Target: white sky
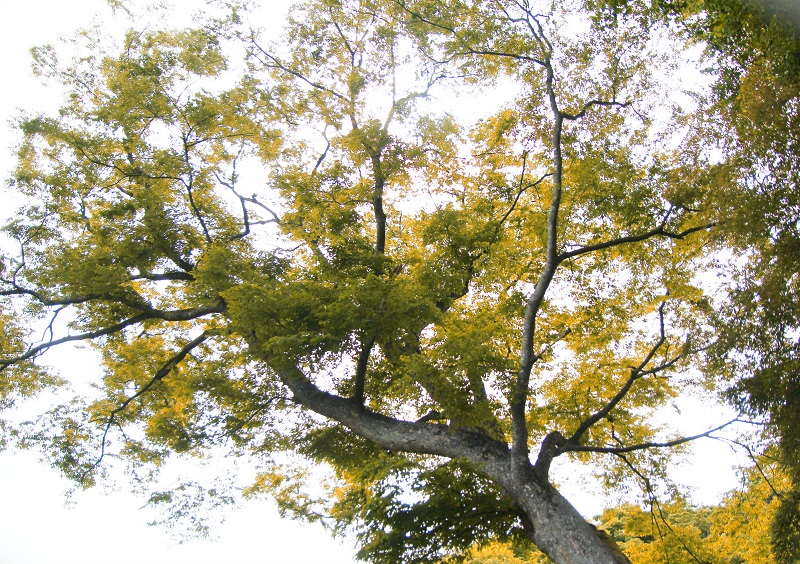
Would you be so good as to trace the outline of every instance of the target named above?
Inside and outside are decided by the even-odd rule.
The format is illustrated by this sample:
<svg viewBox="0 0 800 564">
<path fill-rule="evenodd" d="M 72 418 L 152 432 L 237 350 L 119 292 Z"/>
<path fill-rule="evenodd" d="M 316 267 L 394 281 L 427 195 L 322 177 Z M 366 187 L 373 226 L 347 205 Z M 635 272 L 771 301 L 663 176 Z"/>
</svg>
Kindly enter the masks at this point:
<svg viewBox="0 0 800 564">
<path fill-rule="evenodd" d="M 146 562 L 150 564 L 213 563 L 318 563 L 345 564 L 354 562 L 352 545 L 342 546 L 320 528 L 280 519 L 270 502 L 249 502 L 231 514 L 217 532 L 219 536 L 217 542 L 195 541 L 179 546 L 165 531 L 145 526 L 152 514 L 139 510 L 143 502 L 122 490 L 106 494 L 99 491 L 79 492 L 70 508 L 65 507 L 64 491 L 71 485 L 30 452 L 0 452 L 0 564 L 71 563 L 99 563 L 114 564 Z M 54 106 L 53 91 L 42 87 L 30 74 L 28 49 L 35 45 L 56 41 L 57 37 L 89 22 L 93 14 L 110 14 L 103 0 L 0 0 L 0 51 L 2 58 L 0 71 L 4 84 L 0 92 L 0 180 L 7 178 L 12 166 L 10 151 L 14 136 L 6 121 L 21 108 L 35 109 Z M 732 457 L 729 449 L 718 443 L 706 440 L 697 447 L 698 456 L 680 472 L 693 485 L 699 502 L 714 503 L 722 492 L 736 485 L 736 478 L 727 468 L 732 464 L 747 462 Z M 583 485 L 576 483 L 564 488 L 564 494 L 588 517 L 602 508 L 602 499 L 582 495 Z M 287 0 L 264 0 L 271 24 L 281 20 Z M 706 424 L 684 416 L 683 430 L 689 434 L 704 430 Z M 82 369 L 80 361 L 67 361 L 63 374 L 68 377 Z M 695 413 L 705 411 L 703 406 L 695 404 L 690 410 Z M 183 0 L 183 6 L 194 6 L 194 2 Z M 6 215 L 0 203 L 0 217 Z M 709 424 L 720 421 L 714 417 Z"/>
</svg>

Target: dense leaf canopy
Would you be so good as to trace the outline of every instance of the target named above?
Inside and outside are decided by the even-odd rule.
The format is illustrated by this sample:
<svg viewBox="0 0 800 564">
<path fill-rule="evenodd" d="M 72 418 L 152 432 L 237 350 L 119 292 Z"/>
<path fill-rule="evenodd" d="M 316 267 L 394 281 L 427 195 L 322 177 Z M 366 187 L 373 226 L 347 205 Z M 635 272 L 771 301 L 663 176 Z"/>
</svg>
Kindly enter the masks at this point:
<svg viewBox="0 0 800 564">
<path fill-rule="evenodd" d="M 722 3 L 367 0 L 312 0 L 296 7 L 279 42 L 248 28 L 246 5 L 190 29 L 132 29 L 115 45 L 98 30 L 81 34 L 75 57 L 62 61 L 58 48 L 35 49 L 35 69 L 67 92 L 58 114 L 21 116 L 17 166 L 11 186 L 23 203 L 8 225 L 0 275 L 0 400 L 2 407 L 66 383 L 44 364 L 58 345 L 85 341 L 98 353 L 104 372 L 93 396 L 64 399 L 39 418 L 10 428 L 6 440 L 43 449 L 62 472 L 87 488 L 115 461 L 123 461 L 135 479 L 150 479 L 170 456 L 230 452 L 261 468 L 247 494 L 271 493 L 285 513 L 323 521 L 360 541 L 359 557 L 375 562 L 429 562 L 468 555 L 475 562 L 490 562 L 503 546 L 468 552 L 475 543 L 512 538 L 508 558 L 533 558 L 521 544 L 530 539 L 555 562 L 626 562 L 615 542 L 635 561 L 654 561 L 665 550 L 691 557 L 728 548 L 698 548 L 733 513 L 697 511 L 671 491 L 669 454 L 693 439 L 715 436 L 741 445 L 754 456 L 775 441 L 781 453 L 778 482 L 750 472 L 755 492 L 767 483 L 781 504 L 757 503 L 759 525 L 776 513 L 776 556 L 788 562 L 798 554 L 798 346 L 798 110 L 800 41 L 792 27 L 746 3 Z M 607 489 L 636 487 L 652 512 L 625 505 L 603 515 L 599 533 L 551 485 L 550 466 L 566 460 L 589 467 Z M 725 397 L 742 412 L 686 437 L 664 422 L 692 394 L 712 403 Z M 227 493 L 198 494 L 193 484 L 150 497 L 184 516 L 199 509 L 180 495 L 226 503 Z M 658 513 L 660 539 L 638 533 L 667 490 L 672 496 Z M 695 46 L 704 41 L 713 88 L 704 87 Z M 320 465 L 331 475 L 323 488 L 307 477 Z"/>
</svg>

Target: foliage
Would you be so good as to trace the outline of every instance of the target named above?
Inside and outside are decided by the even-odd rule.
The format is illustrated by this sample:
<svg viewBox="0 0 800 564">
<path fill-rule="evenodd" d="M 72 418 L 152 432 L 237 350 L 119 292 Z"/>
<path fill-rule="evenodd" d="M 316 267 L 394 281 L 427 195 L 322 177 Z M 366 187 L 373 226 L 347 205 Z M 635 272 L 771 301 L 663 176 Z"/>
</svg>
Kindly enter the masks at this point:
<svg viewBox="0 0 800 564">
<path fill-rule="evenodd" d="M 707 195 L 707 203 L 721 210 L 721 216 L 726 218 L 718 231 L 726 246 L 747 259 L 731 272 L 727 289 L 729 299 L 720 312 L 716 323 L 721 337 L 714 346 L 711 371 L 730 374 L 729 400 L 744 410 L 767 417 L 771 426 L 767 434 L 782 445 L 783 461 L 792 471 L 794 482 L 800 484 L 800 428 L 797 381 L 799 355 L 798 340 L 797 278 L 800 271 L 797 219 L 800 215 L 798 145 L 800 94 L 800 11 L 795 4 L 769 0 L 705 0 L 701 2 L 597 3 L 596 10 L 608 20 L 622 13 L 636 13 L 639 18 L 675 18 L 685 26 L 687 36 L 704 44 L 714 82 L 706 117 L 708 123 L 700 139 L 720 154 L 728 181 L 713 184 Z M 788 550 L 785 561 L 794 561 L 800 553 L 800 539 L 794 531 L 800 526 L 800 514 L 794 492 L 780 510 L 781 531 L 774 535 L 776 543 Z"/>
<path fill-rule="evenodd" d="M 635 503 L 627 503 L 605 510 L 597 519 L 598 525 L 612 537 L 634 564 L 680 563 L 737 564 L 774 561 L 770 537 L 770 527 L 776 513 L 781 506 L 781 497 L 791 494 L 789 478 L 775 459 L 762 458 L 759 465 L 743 470 L 743 487 L 728 494 L 719 505 L 711 507 L 696 507 L 680 496 L 664 502 L 651 498 L 645 509 Z M 548 562 L 544 555 L 527 552 L 520 546 L 495 540 L 481 547 L 472 547 L 464 562 L 471 564 L 521 564 L 531 562 Z"/>
<path fill-rule="evenodd" d="M 771 475 L 761 474 L 762 469 L 751 468 L 746 473 L 747 484 L 743 490 L 730 493 L 717 507 L 693 507 L 680 497 L 666 503 L 652 504 L 647 512 L 636 505 L 625 505 L 605 511 L 600 517 L 600 523 L 629 554 L 632 562 L 652 563 L 663 562 L 703 562 L 724 564 L 774 561 L 769 539 L 770 522 L 780 506 L 779 498 L 787 493 L 788 479 L 773 463 L 767 469 Z"/>
<path fill-rule="evenodd" d="M 780 442 L 783 463 L 790 469 L 795 490 L 786 493 L 777 514 L 773 535 L 777 560 L 790 563 L 800 557 L 800 506 L 797 502 L 800 479 L 800 409 L 797 377 L 800 360 L 798 285 L 800 237 L 798 230 L 800 182 L 800 136 L 800 12 L 782 7 L 777 3 L 708 3 L 712 24 L 705 35 L 723 70 L 718 81 L 717 123 L 728 129 L 730 141 L 721 146 L 741 181 L 735 190 L 713 190 L 711 200 L 731 218 L 722 233 L 749 260 L 740 267 L 730 286 L 730 302 L 721 309 L 719 323 L 721 338 L 714 351 L 717 361 L 712 365 L 717 371 L 729 370 L 733 384 L 729 395 L 736 404 L 756 414 L 767 415 L 771 427 L 768 432 Z"/>
<path fill-rule="evenodd" d="M 542 554 L 519 546 L 513 543 L 494 541 L 483 546 L 474 548 L 470 550 L 465 560 L 465 564 L 542 564 L 550 561 Z"/>
<path fill-rule="evenodd" d="M 198 456 L 223 448 L 263 466 L 248 494 L 272 493 L 284 513 L 323 521 L 360 539 L 359 557 L 376 562 L 459 560 L 474 543 L 500 538 L 531 541 L 555 561 L 626 562 L 609 536 L 585 522 L 550 482 L 549 469 L 555 460 L 587 465 L 610 487 L 651 486 L 668 472 L 669 448 L 735 427 L 733 420 L 686 437 L 658 424 L 656 416 L 686 392 L 708 396 L 724 385 L 744 390 L 755 412 L 772 411 L 773 387 L 760 407 L 756 382 L 788 382 L 752 328 L 761 323 L 780 327 L 785 345 L 797 329 L 791 294 L 780 311 L 771 308 L 796 255 L 776 220 L 753 232 L 747 210 L 793 211 L 793 160 L 779 160 L 768 184 L 753 181 L 779 138 L 751 136 L 724 96 L 692 112 L 679 109 L 671 97 L 683 40 L 653 6 L 604 15 L 602 4 L 453 1 L 312 0 L 296 9 L 280 42 L 269 42 L 241 24 L 244 7 L 192 29 L 130 31 L 114 49 L 89 32 L 77 57 L 64 63 L 53 48 L 34 51 L 37 72 L 68 90 L 58 116 L 30 115 L 19 119 L 21 141 L 13 184 L 26 201 L 4 231 L 15 247 L 1 262 L 3 404 L 63 383 L 43 368 L 45 353 L 64 342 L 88 342 L 99 353 L 104 371 L 94 397 L 70 399 L 18 430 L 21 446 L 40 445 L 60 470 L 84 487 L 94 484 L 112 457 L 154 474 L 172 454 Z M 725 252 L 770 257 L 770 270 L 750 285 L 751 265 L 742 269 L 739 289 L 720 303 L 708 281 Z M 626 506 L 607 524 L 632 555 L 654 548 L 627 530 L 645 519 Z M 153 504 L 175 502 L 175 519 L 205 531 L 192 517 L 194 483 L 151 495 Z M 500 84 L 513 84 L 508 97 L 485 107 L 470 121 L 449 108 Z M 667 508 L 679 537 L 702 538 L 697 512 L 679 504 Z M 311 481 L 302 461 L 331 470 L 328 483 Z M 212 487 L 203 498 L 224 506 L 230 497 Z M 752 378 L 726 380 L 742 367 Z M 736 92 L 760 91 L 745 79 Z M 519 547 L 512 558 L 539 558 Z M 487 547 L 467 557 L 493 558 Z M 243 62 L 228 58 L 243 49 Z"/>
</svg>

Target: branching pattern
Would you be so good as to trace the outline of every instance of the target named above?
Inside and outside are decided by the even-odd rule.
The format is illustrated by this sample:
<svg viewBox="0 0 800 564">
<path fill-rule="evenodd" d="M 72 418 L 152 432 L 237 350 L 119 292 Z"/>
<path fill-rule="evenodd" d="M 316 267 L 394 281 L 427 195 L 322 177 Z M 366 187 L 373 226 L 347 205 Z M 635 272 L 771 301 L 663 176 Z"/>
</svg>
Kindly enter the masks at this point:
<svg viewBox="0 0 800 564">
<path fill-rule="evenodd" d="M 693 272 L 709 263 L 709 241 L 724 223 L 701 202 L 709 171 L 696 147 L 666 148 L 643 112 L 658 91 L 647 54 L 656 40 L 621 16 L 612 24 L 554 5 L 542 14 L 527 1 L 456 2 L 342 0 L 301 6 L 282 43 L 267 41 L 238 18 L 192 30 L 129 32 L 122 53 L 75 60 L 55 73 L 72 94 L 60 117 L 25 120 L 16 182 L 29 200 L 6 231 L 20 249 L 1 261 L 0 370 L 9 375 L 9 394 L 36 389 L 42 355 L 64 343 L 91 341 L 105 367 L 101 393 L 85 407 L 94 435 L 64 415 L 63 464 L 85 468 L 79 478 L 88 484 L 110 456 L 126 456 L 134 465 L 160 464 L 168 452 L 197 453 L 227 442 L 233 451 L 272 461 L 274 451 L 291 450 L 333 469 L 338 482 L 335 500 L 317 502 L 303 496 L 301 479 L 269 471 L 257 482 L 300 516 L 333 516 L 338 526 L 393 532 L 384 537 L 367 534 L 376 563 L 463 553 L 471 542 L 520 532 L 556 562 L 619 564 L 628 560 L 573 508 L 549 482 L 553 461 L 591 458 L 605 471 L 636 475 L 657 508 L 650 478 L 636 466 L 643 457 L 702 438 L 722 439 L 746 421 L 742 415 L 698 433 L 659 441 L 649 417 L 685 386 L 681 379 L 702 365 L 713 338 L 709 300 Z M 486 109 L 474 125 L 461 126 L 461 108 L 442 108 L 443 95 L 506 81 L 519 87 L 513 98 Z M 418 506 L 375 509 L 411 475 L 426 476 Z M 239 41 L 246 51 L 247 69 L 234 84 L 226 79 L 225 41 Z M 450 505 L 492 522 L 442 523 L 439 512 Z M 450 463 L 463 495 L 448 499 L 438 473 Z M 430 548 L 413 536 L 424 532 L 453 535 L 452 546 Z M 580 15 L 587 25 L 568 30 L 564 21 Z M 100 437 L 99 452 L 85 453 L 90 436 Z"/>
</svg>

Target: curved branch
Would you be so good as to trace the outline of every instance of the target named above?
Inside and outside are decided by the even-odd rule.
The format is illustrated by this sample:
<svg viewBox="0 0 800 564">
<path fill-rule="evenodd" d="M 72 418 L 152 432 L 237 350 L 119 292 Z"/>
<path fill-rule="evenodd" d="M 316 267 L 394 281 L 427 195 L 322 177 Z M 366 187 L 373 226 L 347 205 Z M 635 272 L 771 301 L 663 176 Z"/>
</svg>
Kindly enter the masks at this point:
<svg viewBox="0 0 800 564">
<path fill-rule="evenodd" d="M 543 175 L 535 181 L 526 185 L 523 185 L 523 181 L 526 171 L 527 151 L 523 153 L 523 159 L 522 170 L 520 174 L 519 184 L 519 188 L 517 189 L 517 193 L 512 204 L 503 216 L 498 222 L 497 229 L 499 229 L 505 222 L 516 207 L 523 193 L 529 189 L 537 186 L 547 178 L 553 176 L 553 173 L 547 173 Z"/>
<path fill-rule="evenodd" d="M 311 382 L 301 370 L 292 365 L 277 371 L 278 378 L 292 391 L 294 401 L 321 415 L 338 422 L 354 432 L 386 449 L 423 454 L 430 454 L 466 460 L 480 468 L 493 467 L 496 473 L 501 465 L 506 472 L 510 454 L 507 445 L 478 432 L 462 428 L 454 429 L 444 424 L 419 423 L 395 419 L 369 410 L 352 400 L 322 391 Z"/>
<path fill-rule="evenodd" d="M 657 236 L 661 236 L 672 239 L 680 240 L 691 234 L 699 231 L 711 229 L 718 224 L 713 222 L 703 225 L 690 228 L 678 233 L 670 232 L 665 229 L 665 220 L 656 228 L 642 234 L 618 238 L 598 244 L 583 246 L 575 250 L 559 254 L 558 261 L 562 262 L 569 259 L 596 251 L 610 248 L 629 243 L 634 243 L 644 241 Z"/>
<path fill-rule="evenodd" d="M 615 100 L 608 101 L 598 100 L 592 100 L 585 103 L 581 110 L 575 114 L 571 114 L 562 111 L 561 114 L 563 118 L 571 121 L 577 120 L 585 116 L 587 111 L 593 106 L 610 107 L 616 107 L 625 108 L 631 105 L 631 102 L 619 102 Z"/>
<path fill-rule="evenodd" d="M 136 393 L 129 397 L 109 414 L 101 441 L 101 447 L 99 457 L 83 475 L 84 477 L 101 463 L 105 455 L 105 449 L 107 436 L 111 427 L 115 422 L 117 414 L 123 411 L 135 400 L 147 392 L 155 383 L 160 381 L 170 373 L 192 350 L 196 348 L 210 336 L 209 331 L 205 331 L 181 348 L 177 353 L 164 363 L 148 382 L 141 387 Z"/>
<path fill-rule="evenodd" d="M 653 345 L 648 353 L 639 365 L 631 370 L 629 377 L 615 396 L 608 401 L 604 407 L 595 413 L 580 425 L 568 440 L 569 444 L 578 444 L 582 436 L 589 428 L 608 415 L 627 394 L 630 390 L 636 381 L 647 374 L 652 374 L 655 369 L 644 371 L 646 367 L 666 341 L 666 337 L 664 325 L 664 307 L 667 302 L 662 302 L 658 309 L 660 328 L 660 336 L 658 341 Z M 656 367 L 659 371 L 665 369 L 675 363 L 680 357 L 680 355 L 669 362 Z"/>
<path fill-rule="evenodd" d="M 68 342 L 84 340 L 90 340 L 98 337 L 110 335 L 118 332 L 128 327 L 152 318 L 148 313 L 143 313 L 106 328 L 101 329 L 96 331 L 67 336 L 38 345 L 31 348 L 23 354 L 15 357 L 4 359 L 0 359 L 0 371 L 13 364 L 29 359 L 54 346 Z"/>
<path fill-rule="evenodd" d="M 5 290 L 0 290 L 0 296 L 29 296 L 33 298 L 41 304 L 47 306 L 52 306 L 75 305 L 98 299 L 107 298 L 108 294 L 88 294 L 79 296 L 60 298 L 47 298 L 40 292 L 24 288 L 13 282 L 5 280 L 0 281 L 11 285 L 13 289 Z"/>
<path fill-rule="evenodd" d="M 537 359 L 534 352 L 534 340 L 537 316 L 542 303 L 560 262 L 557 250 L 558 242 L 558 225 L 562 193 L 563 161 L 561 142 L 563 119 L 559 110 L 554 86 L 555 78 L 553 68 L 548 58 L 544 64 L 547 74 L 545 83 L 554 119 L 551 139 L 553 159 L 553 175 L 552 198 L 546 222 L 547 236 L 545 265 L 527 302 L 525 311 L 521 343 L 520 362 L 510 403 L 512 434 L 512 450 L 517 470 L 521 471 L 529 465 L 528 428 L 526 416 L 530 377 L 533 366 Z"/>
<path fill-rule="evenodd" d="M 249 225 L 258 224 L 274 223 L 278 224 L 282 223 L 277 213 L 261 202 L 257 200 L 257 196 L 254 194 L 250 197 L 242 196 L 236 189 L 234 183 L 228 182 L 224 180 L 215 172 L 214 174 L 218 183 L 227 188 L 240 200 L 242 208 L 245 225 L 245 230 L 249 233 Z M 249 221 L 249 216 L 246 207 L 246 203 L 254 204 L 264 210 L 271 215 L 273 219 L 256 222 Z M 239 234 L 234 239 L 243 237 L 245 235 Z"/>
<path fill-rule="evenodd" d="M 188 169 L 188 182 L 182 178 L 178 180 L 183 184 L 186 189 L 190 206 L 194 215 L 199 222 L 205 236 L 206 240 L 210 245 L 213 241 L 203 216 L 195 201 L 193 192 L 194 178 L 194 174 L 190 160 L 189 151 L 191 147 L 188 138 L 188 134 L 184 134 L 182 141 L 184 146 L 183 157 L 185 163 Z"/>
<path fill-rule="evenodd" d="M 699 434 L 683 437 L 668 441 L 660 442 L 648 442 L 635 445 L 616 447 L 581 445 L 575 444 L 568 442 L 558 449 L 558 454 L 569 452 L 590 452 L 612 454 L 616 455 L 654 448 L 667 448 L 676 446 L 702 438 L 708 437 L 713 433 L 741 421 L 738 417 L 723 424 Z"/>
<path fill-rule="evenodd" d="M 345 96 L 332 89 L 327 87 L 308 78 L 298 71 L 287 66 L 276 57 L 267 51 L 258 44 L 252 36 L 250 42 L 259 52 L 269 59 L 272 63 L 266 65 L 281 70 L 301 80 L 313 88 L 327 93 L 344 102 L 349 104 L 350 100 Z"/>
</svg>

